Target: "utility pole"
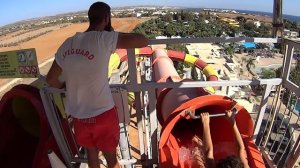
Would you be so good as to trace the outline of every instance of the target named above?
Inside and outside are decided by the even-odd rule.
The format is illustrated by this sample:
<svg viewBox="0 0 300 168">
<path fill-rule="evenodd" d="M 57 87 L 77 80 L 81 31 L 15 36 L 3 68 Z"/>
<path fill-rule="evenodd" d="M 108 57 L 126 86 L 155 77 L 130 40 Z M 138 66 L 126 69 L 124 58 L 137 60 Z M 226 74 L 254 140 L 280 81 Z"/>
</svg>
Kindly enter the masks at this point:
<svg viewBox="0 0 300 168">
<path fill-rule="evenodd" d="M 272 35 L 274 38 L 278 37 L 282 37 L 283 35 L 283 24 L 282 7 L 282 0 L 274 0 L 273 9 L 273 30 Z"/>
</svg>

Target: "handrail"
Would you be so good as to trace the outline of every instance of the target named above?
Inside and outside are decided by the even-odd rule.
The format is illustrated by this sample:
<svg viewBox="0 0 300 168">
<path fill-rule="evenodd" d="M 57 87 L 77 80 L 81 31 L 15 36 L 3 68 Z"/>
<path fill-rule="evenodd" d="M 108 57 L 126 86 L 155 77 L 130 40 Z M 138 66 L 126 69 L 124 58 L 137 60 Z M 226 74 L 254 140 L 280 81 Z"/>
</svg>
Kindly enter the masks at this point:
<svg viewBox="0 0 300 168">
<path fill-rule="evenodd" d="M 171 44 L 190 43 L 224 43 L 243 42 L 248 42 L 267 43 L 280 43 L 281 40 L 276 38 L 259 38 L 255 37 L 251 38 L 247 37 L 203 37 L 201 38 L 182 38 L 164 39 L 157 39 L 149 40 L 149 44 L 151 45 L 160 44 Z"/>
</svg>

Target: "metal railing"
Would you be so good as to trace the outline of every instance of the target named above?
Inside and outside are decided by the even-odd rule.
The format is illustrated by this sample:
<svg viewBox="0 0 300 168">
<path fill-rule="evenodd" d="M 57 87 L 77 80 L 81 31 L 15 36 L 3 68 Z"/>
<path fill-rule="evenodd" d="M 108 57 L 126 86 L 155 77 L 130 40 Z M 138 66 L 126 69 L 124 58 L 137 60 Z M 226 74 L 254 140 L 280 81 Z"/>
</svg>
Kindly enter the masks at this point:
<svg viewBox="0 0 300 168">
<path fill-rule="evenodd" d="M 257 145 L 260 147 L 264 157 L 270 167 L 292 167 L 295 165 L 300 165 L 295 162 L 299 162 L 299 121 L 299 112 L 297 108 L 299 106 L 300 102 L 298 102 L 300 94 L 299 86 L 292 82 L 292 80 L 290 76 L 293 66 L 292 64 L 294 55 L 294 49 L 300 49 L 300 44 L 289 40 L 284 40 L 284 44 L 286 51 L 284 57 L 284 62 L 282 70 L 282 86 L 277 87 L 276 94 L 273 98 L 272 102 L 270 102 L 263 120 L 260 131 L 258 137 Z"/>
<path fill-rule="evenodd" d="M 287 76 L 290 70 L 293 50 L 299 44 L 289 41 L 285 41 L 287 51 L 285 55 L 283 73 L 283 78 L 249 80 L 229 81 L 201 81 L 185 82 L 163 83 L 147 82 L 137 83 L 137 70 L 134 49 L 128 49 L 129 80 L 129 84 L 114 84 L 110 86 L 113 88 L 120 88 L 124 89 L 128 92 L 134 92 L 135 98 L 135 103 L 139 143 L 139 154 L 142 160 L 139 163 L 145 166 L 156 165 L 158 160 L 157 147 L 159 139 L 159 127 L 157 122 L 155 105 L 156 101 L 155 90 L 158 88 L 188 88 L 216 86 L 227 87 L 236 86 L 263 85 L 264 88 L 259 105 L 259 109 L 257 113 L 250 112 L 255 120 L 254 139 L 261 150 L 266 162 L 269 166 L 288 165 L 295 163 L 295 155 L 298 159 L 299 153 L 298 146 L 299 140 L 299 136 L 287 136 L 287 140 L 285 135 L 293 135 L 297 132 L 295 128 L 290 126 L 293 121 L 298 126 L 298 118 L 294 121 L 290 115 L 293 114 L 298 117 L 293 111 L 288 104 L 289 112 L 283 112 L 283 118 L 288 117 L 288 124 L 283 129 L 284 119 L 280 122 L 274 122 L 277 116 L 281 114 L 279 106 L 283 107 L 284 103 L 280 97 L 281 90 L 293 92 L 298 101 L 299 93 L 299 87 L 291 82 Z M 85 158 L 77 152 L 77 156 L 73 156 L 66 139 L 59 120 L 59 112 L 54 103 L 53 94 L 63 94 L 65 91 L 52 88 L 42 88 L 41 94 L 49 122 L 56 140 L 61 150 L 68 167 L 72 167 L 73 163 L 78 162 L 87 162 Z M 251 42 L 270 43 L 277 43 L 278 39 L 252 38 L 192 38 L 190 39 L 176 39 L 150 40 L 150 44 L 166 44 L 189 43 L 212 43 L 216 42 L 221 43 L 245 41 Z M 270 93 L 274 86 L 277 90 L 270 107 L 269 106 Z M 126 167 L 131 167 L 132 162 L 125 162 Z M 287 144 L 282 152 L 279 147 L 284 144 Z M 146 72 L 151 71 L 151 66 L 146 66 Z M 280 152 L 287 153 L 286 156 L 282 155 L 278 158 Z M 274 140 L 279 139 L 279 144 Z M 281 131 L 282 135 L 275 131 Z M 275 123 L 280 125 L 275 127 Z"/>
</svg>

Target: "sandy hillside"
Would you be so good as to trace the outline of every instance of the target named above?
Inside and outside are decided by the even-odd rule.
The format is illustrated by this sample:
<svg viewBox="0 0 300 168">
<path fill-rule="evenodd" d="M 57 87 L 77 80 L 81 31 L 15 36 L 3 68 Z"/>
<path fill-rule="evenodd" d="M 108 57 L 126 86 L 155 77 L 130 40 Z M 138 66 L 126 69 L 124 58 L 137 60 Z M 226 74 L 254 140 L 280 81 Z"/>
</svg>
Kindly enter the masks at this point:
<svg viewBox="0 0 300 168">
<path fill-rule="evenodd" d="M 31 40 L 23 43 L 18 46 L 10 47 L 0 48 L 0 52 L 3 51 L 7 51 L 20 49 L 31 48 L 35 48 L 37 53 L 38 61 L 41 62 L 48 58 L 52 57 L 58 48 L 64 41 L 64 40 L 73 35 L 77 32 L 81 32 L 86 30 L 88 26 L 88 23 L 82 23 L 78 24 L 71 24 L 70 26 L 55 30 L 46 34 Z M 125 32 L 129 32 L 133 30 L 137 25 L 147 20 L 145 19 L 129 18 L 113 18 L 112 20 L 112 24 L 115 30 L 118 31 Z"/>
<path fill-rule="evenodd" d="M 52 31 L 54 31 L 60 29 L 60 26 L 58 25 L 54 25 L 56 26 L 51 26 L 43 28 L 38 29 L 33 31 L 27 30 L 21 30 L 11 34 L 7 36 L 4 36 L 0 37 L 0 42 L 3 43 L 11 43 L 20 41 L 30 37 L 35 36 L 40 34 L 45 33 Z"/>
</svg>

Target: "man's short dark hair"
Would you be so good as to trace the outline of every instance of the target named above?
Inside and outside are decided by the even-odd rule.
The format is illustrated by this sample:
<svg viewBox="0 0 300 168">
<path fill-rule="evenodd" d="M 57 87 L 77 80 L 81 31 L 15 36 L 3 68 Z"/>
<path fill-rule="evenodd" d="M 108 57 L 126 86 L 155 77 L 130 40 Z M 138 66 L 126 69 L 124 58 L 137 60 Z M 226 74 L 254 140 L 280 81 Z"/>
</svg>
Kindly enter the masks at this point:
<svg viewBox="0 0 300 168">
<path fill-rule="evenodd" d="M 108 16 L 110 16 L 110 6 L 107 4 L 103 2 L 97 2 L 93 3 L 90 7 L 88 13 L 88 17 L 91 25 L 92 24 L 97 24 L 101 22 Z"/>
<path fill-rule="evenodd" d="M 230 156 L 226 158 L 219 161 L 217 165 L 217 168 L 242 168 L 244 167 L 239 157 L 235 156 Z"/>
</svg>

